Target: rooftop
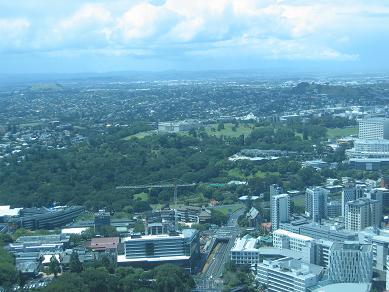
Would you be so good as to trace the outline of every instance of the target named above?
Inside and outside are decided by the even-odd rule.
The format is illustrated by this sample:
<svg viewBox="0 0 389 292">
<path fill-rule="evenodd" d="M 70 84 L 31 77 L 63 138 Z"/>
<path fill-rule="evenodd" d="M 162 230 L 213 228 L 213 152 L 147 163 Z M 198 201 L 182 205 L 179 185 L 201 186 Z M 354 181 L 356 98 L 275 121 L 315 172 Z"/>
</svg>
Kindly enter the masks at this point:
<svg viewBox="0 0 389 292">
<path fill-rule="evenodd" d="M 126 237 L 122 239 L 122 242 L 129 241 L 149 240 L 163 240 L 169 238 L 190 238 L 196 234 L 197 232 L 197 230 L 193 229 L 183 229 L 181 233 L 179 233 L 176 235 L 163 234 L 155 235 L 143 235 L 135 237 Z"/>
<path fill-rule="evenodd" d="M 300 260 L 289 258 L 282 258 L 274 261 L 268 260 L 264 260 L 260 266 L 267 266 L 273 269 L 279 270 L 284 274 L 288 274 L 291 276 L 300 278 L 304 279 L 308 279 L 314 277 L 316 277 L 321 274 L 324 268 L 316 265 L 306 263 Z"/>
<path fill-rule="evenodd" d="M 247 235 L 245 237 L 239 238 L 236 239 L 234 247 L 230 250 L 233 251 L 259 251 L 257 250 L 259 249 L 255 248 L 257 241 L 258 240 Z"/>
<path fill-rule="evenodd" d="M 280 229 L 278 229 L 274 231 L 273 234 L 287 236 L 291 238 L 293 238 L 305 241 L 312 241 L 313 239 L 313 238 L 303 235 L 295 233 L 286 230 Z"/>
<path fill-rule="evenodd" d="M 104 237 L 102 238 L 92 238 L 91 240 L 90 247 L 93 249 L 116 249 L 119 243 L 119 237 Z"/>
<path fill-rule="evenodd" d="M 3 205 L 5 206 L 0 206 L 0 217 L 7 216 L 17 216 L 19 215 L 19 211 L 23 208 L 10 208 L 10 206 L 8 205 Z"/>
</svg>

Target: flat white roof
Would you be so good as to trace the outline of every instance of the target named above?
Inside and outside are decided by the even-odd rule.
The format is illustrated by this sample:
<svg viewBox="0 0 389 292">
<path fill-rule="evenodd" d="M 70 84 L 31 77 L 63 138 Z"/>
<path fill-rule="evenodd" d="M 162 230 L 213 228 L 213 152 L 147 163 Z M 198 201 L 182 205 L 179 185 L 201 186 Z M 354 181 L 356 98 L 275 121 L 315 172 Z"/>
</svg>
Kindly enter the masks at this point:
<svg viewBox="0 0 389 292">
<path fill-rule="evenodd" d="M 133 258 L 129 259 L 124 255 L 118 255 L 117 258 L 117 262 L 119 263 L 123 263 L 130 262 L 128 263 L 135 262 L 153 262 L 166 261 L 170 261 L 187 260 L 191 258 L 188 256 L 181 256 L 161 257 L 156 257 L 150 258 L 152 257 L 144 258 Z"/>
<path fill-rule="evenodd" d="M 82 227 L 78 228 L 65 228 L 61 230 L 61 233 L 64 234 L 81 234 L 82 232 L 87 230 L 89 228 L 87 227 Z"/>
<path fill-rule="evenodd" d="M 10 205 L 1 205 L 0 208 L 0 217 L 5 216 L 17 216 L 22 208 L 10 208 Z"/>
<path fill-rule="evenodd" d="M 236 239 L 234 247 L 230 250 L 233 251 L 260 251 L 255 247 L 257 240 L 254 238 L 248 238 L 242 237 L 244 238 L 240 238 Z"/>
<path fill-rule="evenodd" d="M 313 239 L 313 238 L 303 235 L 295 233 L 286 230 L 280 229 L 278 229 L 274 231 L 273 234 L 288 236 L 288 237 L 297 239 L 307 241 L 312 241 Z"/>
</svg>

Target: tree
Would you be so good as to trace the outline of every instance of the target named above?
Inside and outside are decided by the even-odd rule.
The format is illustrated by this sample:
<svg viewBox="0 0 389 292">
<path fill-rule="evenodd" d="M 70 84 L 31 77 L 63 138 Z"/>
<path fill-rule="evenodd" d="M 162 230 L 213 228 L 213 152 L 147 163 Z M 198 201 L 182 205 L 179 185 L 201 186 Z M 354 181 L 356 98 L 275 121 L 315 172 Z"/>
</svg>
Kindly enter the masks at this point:
<svg viewBox="0 0 389 292">
<path fill-rule="evenodd" d="M 215 209 L 212 209 L 211 212 L 211 223 L 218 225 L 222 225 L 226 223 L 228 219 L 227 215 L 226 215 L 220 211 Z"/>
<path fill-rule="evenodd" d="M 117 289 L 118 283 L 116 277 L 108 273 L 108 271 L 103 267 L 99 267 L 101 268 L 89 268 L 85 270 L 81 273 L 81 277 L 91 292 L 103 292 L 114 291 Z"/>
<path fill-rule="evenodd" d="M 152 210 L 151 206 L 146 202 L 144 201 L 135 201 L 133 207 L 133 211 L 137 213 L 141 213 L 147 211 Z"/>
<path fill-rule="evenodd" d="M 88 291 L 88 287 L 85 284 L 82 279 L 78 274 L 72 273 L 64 273 L 63 275 L 57 278 L 53 281 L 46 287 L 42 290 L 45 292 L 81 292 Z"/>
<path fill-rule="evenodd" d="M 193 278 L 187 273 L 182 269 L 174 265 L 170 264 L 164 264 L 154 269 L 153 273 L 154 273 L 156 289 L 161 292 L 183 292 L 190 291 L 195 285 Z"/>
<path fill-rule="evenodd" d="M 75 273 L 79 273 L 83 270 L 83 266 L 79 259 L 78 253 L 73 251 L 73 252 L 70 257 L 69 268 L 71 272 Z"/>
<path fill-rule="evenodd" d="M 56 255 L 52 255 L 51 259 L 50 257 L 49 270 L 50 274 L 54 274 L 55 278 L 61 271 L 61 267 L 59 262 L 55 256 Z"/>
</svg>

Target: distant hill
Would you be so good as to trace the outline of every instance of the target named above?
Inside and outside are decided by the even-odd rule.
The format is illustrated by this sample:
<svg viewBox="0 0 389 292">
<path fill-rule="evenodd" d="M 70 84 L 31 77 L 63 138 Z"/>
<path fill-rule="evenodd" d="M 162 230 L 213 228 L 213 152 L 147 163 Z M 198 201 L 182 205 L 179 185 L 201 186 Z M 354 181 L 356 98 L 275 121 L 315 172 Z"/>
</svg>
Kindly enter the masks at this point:
<svg viewBox="0 0 389 292">
<path fill-rule="evenodd" d="M 30 86 L 29 89 L 33 91 L 53 91 L 62 90 L 63 88 L 63 86 L 57 83 L 35 83 Z"/>
<path fill-rule="evenodd" d="M 321 84 L 304 82 L 301 82 L 291 89 L 291 93 L 299 95 L 310 94 L 324 94 L 332 96 L 344 97 L 357 96 L 368 96 L 369 93 L 366 88 L 354 87 L 348 87 L 340 85 Z"/>
</svg>

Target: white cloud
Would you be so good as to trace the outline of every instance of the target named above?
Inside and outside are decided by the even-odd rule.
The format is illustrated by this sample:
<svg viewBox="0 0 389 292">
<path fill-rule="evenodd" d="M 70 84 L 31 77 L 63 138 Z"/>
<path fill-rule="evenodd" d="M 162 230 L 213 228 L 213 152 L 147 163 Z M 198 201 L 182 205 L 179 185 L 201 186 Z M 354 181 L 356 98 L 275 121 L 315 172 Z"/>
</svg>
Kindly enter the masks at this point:
<svg viewBox="0 0 389 292">
<path fill-rule="evenodd" d="M 389 5 L 373 0 L 371 4 L 361 0 L 347 0 L 343 1 L 329 0 L 308 1 L 302 0 L 134 0 L 100 0 L 92 3 L 80 4 L 70 13 L 57 19 L 50 14 L 50 8 L 42 15 L 42 19 L 37 20 L 25 15 L 21 18 L 0 19 L 0 48 L 15 49 L 22 47 L 39 50 L 57 50 L 61 52 L 72 49 L 75 53 L 85 50 L 97 54 L 119 56 L 128 55 L 143 56 L 148 55 L 163 56 L 168 51 L 175 51 L 171 55 L 177 54 L 219 55 L 236 53 L 272 59 L 353 60 L 358 58 L 358 48 L 350 48 L 355 37 L 365 37 L 357 35 L 363 30 L 366 35 L 378 28 L 388 30 L 389 19 L 382 17 L 382 13 L 389 13 Z"/>
<path fill-rule="evenodd" d="M 24 18 L 0 18 L 0 48 L 11 49 L 21 49 L 24 44 L 25 39 L 27 35 L 28 30 L 30 26 L 30 22 Z"/>
</svg>

